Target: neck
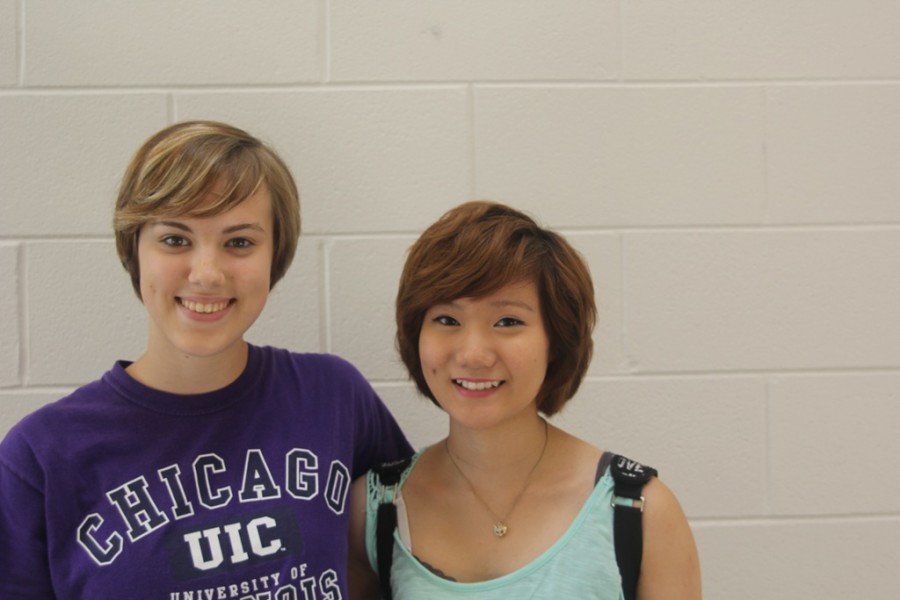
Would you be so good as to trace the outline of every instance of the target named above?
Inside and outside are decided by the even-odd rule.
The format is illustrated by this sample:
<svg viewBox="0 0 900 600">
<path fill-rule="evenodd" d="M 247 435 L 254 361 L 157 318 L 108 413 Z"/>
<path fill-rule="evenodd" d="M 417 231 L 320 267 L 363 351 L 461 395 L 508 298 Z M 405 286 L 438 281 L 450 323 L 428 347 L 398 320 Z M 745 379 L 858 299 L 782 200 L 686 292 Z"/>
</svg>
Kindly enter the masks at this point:
<svg viewBox="0 0 900 600">
<path fill-rule="evenodd" d="M 463 427 L 452 421 L 446 444 L 447 449 L 464 469 L 474 477 L 484 476 L 520 478 L 523 471 L 530 470 L 543 450 L 545 442 L 549 443 L 552 428 L 536 413 L 513 423 L 485 430 L 475 430 Z"/>
<path fill-rule="evenodd" d="M 161 391 L 178 394 L 197 394 L 211 392 L 225 387 L 237 379 L 246 367 L 249 354 L 249 346 L 243 340 L 239 346 L 225 356 L 219 355 L 206 357 L 185 355 L 177 352 L 167 353 L 151 352 L 149 349 L 126 369 L 130 376 L 147 386 Z"/>
<path fill-rule="evenodd" d="M 524 454 L 513 459 L 511 454 L 506 455 L 506 468 L 498 471 L 496 462 L 489 468 L 476 469 L 485 465 L 473 463 L 466 466 L 473 471 L 472 476 L 468 475 L 455 458 L 450 447 L 450 437 L 445 442 L 446 456 L 468 489 L 471 495 L 484 508 L 491 518 L 493 535 L 499 539 L 505 537 L 509 531 L 509 520 L 518 505 L 520 500 L 528 489 L 543 460 L 549 440 L 549 425 L 541 419 L 537 419 L 542 434 L 537 458 L 527 459 Z M 484 494 L 484 483 L 489 483 L 492 489 L 490 494 Z M 482 460 L 489 455 L 481 453 Z M 524 461 L 530 461 L 530 465 Z"/>
</svg>

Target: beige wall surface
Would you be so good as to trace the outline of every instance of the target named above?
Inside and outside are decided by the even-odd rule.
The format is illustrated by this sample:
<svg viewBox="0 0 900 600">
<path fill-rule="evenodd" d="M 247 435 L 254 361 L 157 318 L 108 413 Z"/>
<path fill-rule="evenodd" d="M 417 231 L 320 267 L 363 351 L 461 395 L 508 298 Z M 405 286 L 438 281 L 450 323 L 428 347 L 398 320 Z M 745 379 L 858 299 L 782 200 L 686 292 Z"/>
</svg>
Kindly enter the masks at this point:
<svg viewBox="0 0 900 600">
<path fill-rule="evenodd" d="M 297 260 L 249 336 L 252 341 L 346 356 L 370 379 L 418 447 L 444 436 L 445 417 L 413 391 L 393 351 L 392 302 L 405 251 L 418 232 L 451 206 L 478 196 L 516 205 L 569 236 L 590 263 L 600 304 L 596 359 L 578 396 L 555 421 L 590 441 L 654 465 L 683 501 L 701 552 L 705 597 L 715 599 L 895 599 L 900 588 L 900 20 L 900 3 L 889 0 L 683 0 L 455 0 L 340 0 L 71 2 L 0 0 L 0 436 L 24 414 L 99 376 L 118 358 L 133 359 L 142 350 L 146 321 L 115 256 L 109 218 L 117 182 L 131 154 L 150 133 L 179 119 L 208 118 L 230 121 L 271 142 L 287 159 L 301 186 L 304 232 Z"/>
</svg>

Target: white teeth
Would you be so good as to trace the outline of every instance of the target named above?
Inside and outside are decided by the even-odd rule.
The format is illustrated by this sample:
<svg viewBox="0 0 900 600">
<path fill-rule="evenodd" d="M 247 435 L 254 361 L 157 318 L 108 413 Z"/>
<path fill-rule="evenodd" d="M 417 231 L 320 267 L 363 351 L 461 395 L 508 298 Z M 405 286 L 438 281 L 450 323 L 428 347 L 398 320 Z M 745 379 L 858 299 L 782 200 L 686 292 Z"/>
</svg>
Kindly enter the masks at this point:
<svg viewBox="0 0 900 600">
<path fill-rule="evenodd" d="M 501 381 L 492 381 L 476 382 L 458 379 L 457 378 L 454 382 L 465 389 L 475 391 L 482 391 L 488 389 L 499 387 Z"/>
<path fill-rule="evenodd" d="M 209 314 L 214 312 L 218 312 L 224 310 L 228 306 L 228 302 L 222 302 L 209 304 L 205 304 L 182 299 L 181 304 L 193 312 Z"/>
</svg>

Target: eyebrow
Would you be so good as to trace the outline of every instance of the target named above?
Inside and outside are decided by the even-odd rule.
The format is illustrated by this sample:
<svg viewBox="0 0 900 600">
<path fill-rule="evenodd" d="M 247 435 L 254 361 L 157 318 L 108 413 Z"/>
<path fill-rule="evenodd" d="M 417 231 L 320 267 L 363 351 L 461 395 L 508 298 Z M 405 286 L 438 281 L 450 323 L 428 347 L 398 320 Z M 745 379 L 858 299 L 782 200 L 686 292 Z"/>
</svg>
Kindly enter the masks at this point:
<svg viewBox="0 0 900 600">
<path fill-rule="evenodd" d="M 490 305 L 499 308 L 516 307 L 524 309 L 531 312 L 536 312 L 534 308 L 529 304 L 525 302 L 520 301 L 504 300 L 500 300 L 492 303 Z"/>
<path fill-rule="evenodd" d="M 261 232 L 265 232 L 264 228 L 258 223 L 244 223 L 230 226 L 224 229 L 222 233 L 229 234 L 249 229 Z M 179 221 L 162 220 L 151 223 L 154 225 L 171 227 L 185 232 L 192 233 L 192 229 L 187 225 Z"/>
<path fill-rule="evenodd" d="M 516 307 L 521 308 L 530 312 L 537 312 L 533 306 L 523 301 L 507 300 L 502 299 L 491 302 L 490 305 L 495 308 L 501 308 Z M 455 300 L 438 304 L 435 306 L 442 306 L 440 305 L 448 306 L 452 308 L 459 308 L 459 303 Z"/>
</svg>

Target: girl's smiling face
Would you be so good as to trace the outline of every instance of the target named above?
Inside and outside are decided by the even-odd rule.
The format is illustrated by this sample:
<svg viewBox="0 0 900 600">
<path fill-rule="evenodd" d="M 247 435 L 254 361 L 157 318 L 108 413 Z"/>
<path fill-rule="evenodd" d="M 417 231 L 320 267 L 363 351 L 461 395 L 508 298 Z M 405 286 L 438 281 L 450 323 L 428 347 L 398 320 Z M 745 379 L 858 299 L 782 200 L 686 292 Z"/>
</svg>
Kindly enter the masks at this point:
<svg viewBox="0 0 900 600">
<path fill-rule="evenodd" d="M 268 298 L 273 251 L 273 214 L 269 191 L 263 184 L 255 193 L 230 210 L 214 216 L 199 218 L 188 215 L 149 221 L 141 229 L 138 244 L 141 298 L 151 319 L 147 354 L 176 352 L 180 356 L 209 357 L 243 350 L 243 336 L 262 311 Z"/>
<path fill-rule="evenodd" d="M 543 321 L 537 287 L 532 281 L 520 281 L 508 285 L 485 297 L 457 299 L 447 303 L 433 306 L 426 312 L 419 337 L 419 351 L 424 378 L 437 401 L 454 420 L 474 428 L 488 427 L 523 414 L 533 415 L 537 411 L 536 398 L 545 378 L 549 356 L 549 341 Z"/>
</svg>

